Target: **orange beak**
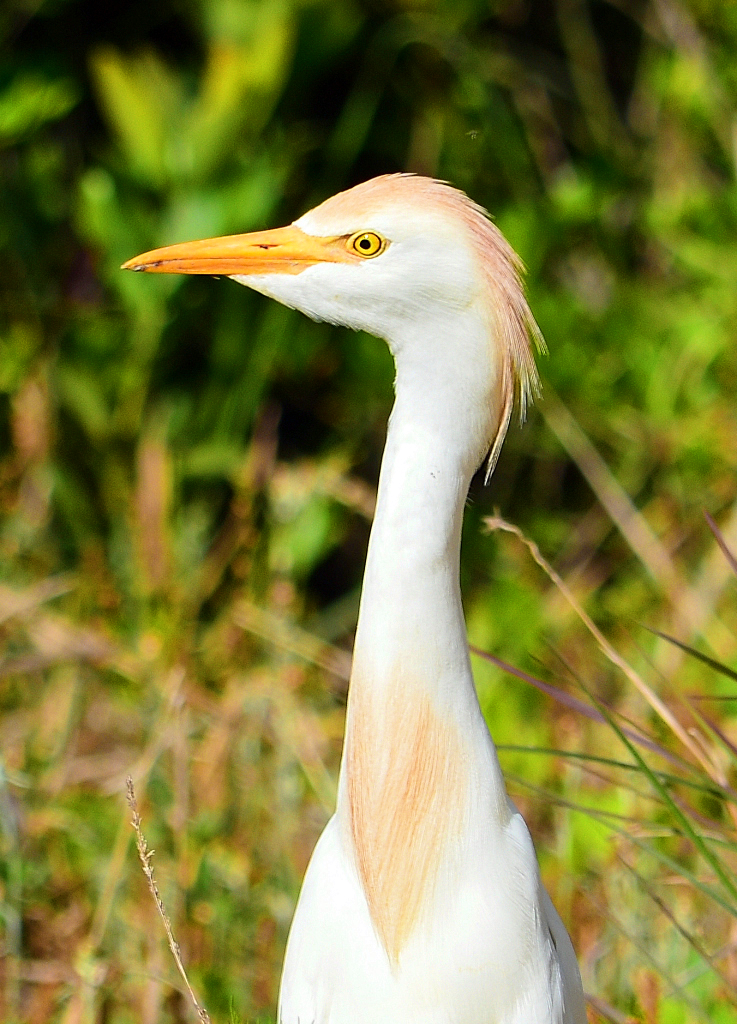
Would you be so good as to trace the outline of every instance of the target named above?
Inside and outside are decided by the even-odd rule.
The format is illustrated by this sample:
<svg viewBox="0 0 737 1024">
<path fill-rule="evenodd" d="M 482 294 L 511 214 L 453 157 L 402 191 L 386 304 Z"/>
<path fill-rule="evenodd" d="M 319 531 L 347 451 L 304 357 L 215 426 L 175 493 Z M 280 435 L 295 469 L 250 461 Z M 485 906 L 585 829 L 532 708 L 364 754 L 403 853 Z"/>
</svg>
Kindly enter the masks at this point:
<svg viewBox="0 0 737 1024">
<path fill-rule="evenodd" d="M 231 276 L 273 274 L 279 273 L 298 274 L 310 266 L 320 263 L 360 263 L 360 258 L 347 251 L 344 237 L 318 237 L 307 234 L 294 225 L 276 229 L 175 244 L 150 251 L 125 262 L 121 269 L 158 273 L 201 274 Z"/>
</svg>

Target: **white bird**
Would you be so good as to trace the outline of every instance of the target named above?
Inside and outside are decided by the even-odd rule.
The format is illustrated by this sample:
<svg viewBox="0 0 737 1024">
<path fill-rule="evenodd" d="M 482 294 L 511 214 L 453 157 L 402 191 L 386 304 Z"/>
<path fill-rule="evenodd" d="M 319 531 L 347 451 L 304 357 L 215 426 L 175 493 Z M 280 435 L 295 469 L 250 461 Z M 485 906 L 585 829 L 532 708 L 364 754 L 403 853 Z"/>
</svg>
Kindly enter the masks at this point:
<svg viewBox="0 0 737 1024">
<path fill-rule="evenodd" d="M 418 176 L 388 174 L 330 198 L 286 228 L 166 246 L 130 260 L 123 267 L 152 272 L 226 275 L 315 319 L 366 331 L 386 339 L 396 363 L 396 399 L 390 420 L 367 559 L 353 658 L 337 804 L 310 860 L 289 936 L 279 996 L 279 1024 L 585 1024 L 586 1015 L 579 971 L 571 941 L 543 885 L 528 828 L 507 793 L 494 745 L 479 706 L 471 671 L 458 578 L 462 516 L 471 478 L 489 451 L 492 470 L 510 420 L 516 389 L 523 407 L 539 386 L 530 342 L 540 337 L 522 291 L 519 259 L 482 209 L 449 185 Z"/>
</svg>

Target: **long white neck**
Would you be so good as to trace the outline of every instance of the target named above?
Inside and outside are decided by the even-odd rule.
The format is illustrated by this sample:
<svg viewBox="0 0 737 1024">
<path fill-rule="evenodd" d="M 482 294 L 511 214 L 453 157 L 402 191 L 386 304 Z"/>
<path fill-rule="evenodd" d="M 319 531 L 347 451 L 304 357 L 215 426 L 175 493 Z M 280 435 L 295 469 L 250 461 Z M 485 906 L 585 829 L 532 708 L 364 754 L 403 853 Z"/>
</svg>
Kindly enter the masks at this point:
<svg viewBox="0 0 737 1024">
<path fill-rule="evenodd" d="M 447 403 L 447 396 L 420 395 L 406 387 L 400 373 L 397 382 L 397 397 L 390 421 L 379 484 L 377 508 L 369 545 L 355 646 L 351 695 L 363 684 L 371 687 L 372 697 L 378 704 L 394 695 L 396 676 L 413 677 L 439 705 L 465 699 L 457 690 L 470 684 L 466 638 L 459 583 L 459 559 L 463 510 L 471 477 L 478 462 L 478 451 L 470 451 L 463 427 L 464 411 Z"/>
<path fill-rule="evenodd" d="M 396 402 L 391 416 L 380 478 L 376 513 L 370 541 L 355 645 L 337 813 L 353 846 L 374 922 L 391 958 L 397 959 L 437 873 L 437 856 L 448 836 L 461 835 L 479 785 L 483 783 L 485 805 L 502 826 L 508 815 L 508 803 L 498 763 L 477 701 L 469 661 L 459 582 L 459 555 L 463 511 L 470 481 L 484 454 L 501 413 L 495 405 L 494 367 L 478 381 L 467 368 L 489 367 L 491 345 L 485 320 L 473 310 L 442 323 L 425 324 L 420 336 L 402 338 L 391 345 L 397 363 Z M 455 343 L 459 358 L 449 364 L 448 351 Z"/>
</svg>

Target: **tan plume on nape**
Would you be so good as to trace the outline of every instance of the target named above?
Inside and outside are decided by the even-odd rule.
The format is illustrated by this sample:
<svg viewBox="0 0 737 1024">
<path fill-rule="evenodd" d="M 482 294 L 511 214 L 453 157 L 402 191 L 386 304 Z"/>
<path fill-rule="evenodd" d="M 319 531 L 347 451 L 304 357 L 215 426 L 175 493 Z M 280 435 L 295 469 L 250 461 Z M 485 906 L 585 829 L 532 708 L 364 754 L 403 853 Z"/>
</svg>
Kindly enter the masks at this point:
<svg viewBox="0 0 737 1024">
<path fill-rule="evenodd" d="M 487 461 L 485 483 L 489 480 L 495 467 L 511 418 L 516 391 L 519 400 L 520 420 L 524 421 L 529 403 L 540 395 L 541 387 L 534 352 L 546 353 L 547 349 L 541 332 L 529 307 L 522 282 L 524 264 L 483 208 L 461 193 L 457 193 L 464 219 L 471 233 L 488 290 L 492 337 L 500 352 L 502 365 L 500 418 Z"/>
</svg>

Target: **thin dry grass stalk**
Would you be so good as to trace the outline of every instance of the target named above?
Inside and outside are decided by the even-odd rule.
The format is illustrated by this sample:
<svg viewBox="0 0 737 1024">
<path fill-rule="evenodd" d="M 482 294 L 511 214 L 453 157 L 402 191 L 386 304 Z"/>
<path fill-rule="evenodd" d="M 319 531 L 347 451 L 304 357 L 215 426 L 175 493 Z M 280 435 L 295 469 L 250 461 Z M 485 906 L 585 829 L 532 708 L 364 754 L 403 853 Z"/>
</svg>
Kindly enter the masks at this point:
<svg viewBox="0 0 737 1024">
<path fill-rule="evenodd" d="M 727 567 L 711 553 L 705 558 L 698 579 L 689 583 L 666 547 L 658 537 L 561 399 L 546 384 L 546 401 L 541 408 L 547 423 L 589 484 L 602 507 L 650 576 L 662 590 L 672 610 L 674 632 L 685 637 L 694 637 L 709 625 L 710 639 L 723 653 L 733 646 L 733 637 L 712 615 L 729 578 Z M 664 645 L 657 654 L 656 668 L 668 678 L 675 676 L 683 655 L 672 646 Z M 715 533 L 716 538 L 729 560 L 730 554 L 723 539 Z M 737 518 L 733 510 L 727 529 L 733 533 Z"/>
<path fill-rule="evenodd" d="M 0 624 L 14 617 L 22 617 L 32 614 L 42 604 L 71 591 L 74 586 L 74 578 L 69 574 L 60 574 L 48 578 L 36 584 L 21 590 L 4 585 L 0 586 Z"/>
<path fill-rule="evenodd" d="M 724 537 L 711 515 L 705 509 L 704 516 L 709 527 L 715 539 L 734 574 L 737 575 L 737 560 L 726 542 Z"/>
<path fill-rule="evenodd" d="M 138 853 L 147 882 L 165 929 L 169 946 L 178 969 L 199 1019 L 204 1024 L 211 1024 L 211 1019 L 206 1009 L 200 1005 L 188 978 L 182 959 L 180 949 L 173 933 L 173 928 L 159 892 L 151 863 L 154 851 L 149 850 L 141 825 L 141 819 L 138 810 L 132 777 L 128 776 L 126 780 L 127 801 L 132 812 L 132 825 L 135 830 Z"/>
<path fill-rule="evenodd" d="M 542 408 L 546 422 L 578 467 L 612 521 L 653 580 L 661 587 L 676 608 L 686 600 L 689 612 L 695 612 L 699 603 L 698 595 L 691 593 L 678 571 L 667 549 L 657 536 L 563 402 L 546 385 L 546 402 Z"/>
<path fill-rule="evenodd" d="M 350 679 L 351 659 L 350 653 L 332 645 L 290 622 L 244 599 L 238 602 L 232 613 L 232 620 L 240 628 L 324 670 L 346 682 Z"/>
<path fill-rule="evenodd" d="M 526 537 L 519 527 L 509 523 L 497 515 L 483 520 L 490 531 L 500 530 L 514 534 L 528 549 L 533 559 L 542 569 L 571 606 L 578 617 L 596 641 L 606 658 L 624 674 L 683 745 L 706 771 L 710 778 L 714 776 L 714 767 L 709 758 L 705 758 L 702 747 L 694 739 L 690 731 L 686 729 L 652 689 L 607 640 L 581 605 L 564 581 L 542 555 L 535 542 Z"/>
<path fill-rule="evenodd" d="M 636 1024 L 636 1019 L 620 1012 L 600 997 L 587 993 L 586 997 L 589 1008 L 594 1013 L 598 1015 L 598 1019 L 610 1022 L 613 1024 Z M 595 1020 L 591 1014 L 590 1019 Z"/>
</svg>

